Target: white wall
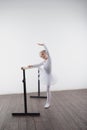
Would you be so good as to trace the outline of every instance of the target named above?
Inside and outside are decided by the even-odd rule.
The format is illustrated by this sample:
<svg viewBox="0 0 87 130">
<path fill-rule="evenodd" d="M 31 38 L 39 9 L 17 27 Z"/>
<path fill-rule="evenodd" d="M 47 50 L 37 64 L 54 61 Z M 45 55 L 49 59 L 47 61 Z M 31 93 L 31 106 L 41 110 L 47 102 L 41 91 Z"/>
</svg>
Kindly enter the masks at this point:
<svg viewBox="0 0 87 130">
<path fill-rule="evenodd" d="M 40 59 L 38 53 L 43 48 L 36 45 L 37 42 L 42 42 L 46 43 L 48 47 L 51 54 L 52 59 L 53 71 L 57 78 L 57 82 L 53 87 L 52 85 L 52 90 L 61 90 L 72 89 L 87 88 L 87 41 L 86 37 L 87 31 L 87 4 L 86 0 L 49 0 L 16 0 L 0 0 L 0 94 L 15 93 L 22 92 L 22 73 L 21 66 L 24 66 L 30 64 L 38 63 L 43 60 Z M 32 70 L 26 70 L 27 82 L 27 92 L 37 91 L 37 68 Z M 41 88 L 44 92 L 46 89 L 42 84 Z"/>
</svg>

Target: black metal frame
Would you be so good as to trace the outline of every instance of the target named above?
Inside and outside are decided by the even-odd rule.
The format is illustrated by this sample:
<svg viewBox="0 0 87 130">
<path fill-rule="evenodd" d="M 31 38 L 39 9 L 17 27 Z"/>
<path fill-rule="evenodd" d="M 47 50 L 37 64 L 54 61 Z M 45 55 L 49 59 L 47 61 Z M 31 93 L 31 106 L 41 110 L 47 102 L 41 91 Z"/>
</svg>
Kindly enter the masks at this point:
<svg viewBox="0 0 87 130">
<path fill-rule="evenodd" d="M 24 113 L 12 113 L 13 116 L 40 116 L 40 113 L 28 113 L 27 110 L 27 102 L 26 89 L 26 83 L 25 70 L 23 68 L 23 81 L 22 79 L 24 90 Z"/>
<path fill-rule="evenodd" d="M 40 70 L 38 68 L 38 95 L 36 96 L 30 96 L 30 98 L 47 98 L 47 96 L 41 96 L 40 91 Z"/>
</svg>

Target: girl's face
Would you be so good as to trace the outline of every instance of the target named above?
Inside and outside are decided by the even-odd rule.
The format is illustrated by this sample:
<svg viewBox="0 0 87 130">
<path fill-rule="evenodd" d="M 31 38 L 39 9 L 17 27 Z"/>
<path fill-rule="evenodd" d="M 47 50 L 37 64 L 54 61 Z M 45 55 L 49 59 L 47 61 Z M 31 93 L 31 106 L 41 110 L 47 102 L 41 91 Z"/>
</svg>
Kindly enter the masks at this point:
<svg viewBox="0 0 87 130">
<path fill-rule="evenodd" d="M 40 52 L 40 57 L 46 60 L 47 58 L 48 60 L 48 55 L 44 52 Z"/>
</svg>

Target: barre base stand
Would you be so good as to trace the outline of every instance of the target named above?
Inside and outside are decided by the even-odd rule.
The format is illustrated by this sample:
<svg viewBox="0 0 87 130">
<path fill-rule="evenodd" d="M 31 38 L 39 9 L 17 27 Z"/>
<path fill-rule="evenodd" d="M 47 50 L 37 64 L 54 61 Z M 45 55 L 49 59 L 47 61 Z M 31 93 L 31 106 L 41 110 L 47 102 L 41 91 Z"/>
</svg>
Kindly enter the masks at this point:
<svg viewBox="0 0 87 130">
<path fill-rule="evenodd" d="M 12 113 L 12 116 L 40 116 L 40 113 L 28 113 L 27 110 L 27 102 L 26 89 L 26 81 L 25 74 L 25 70 L 23 68 L 23 79 L 22 83 L 23 81 L 24 93 L 24 113 Z"/>
<path fill-rule="evenodd" d="M 30 96 L 30 98 L 47 98 L 47 96 L 41 96 L 40 93 L 40 70 L 38 68 L 38 95 L 36 96 Z"/>
</svg>

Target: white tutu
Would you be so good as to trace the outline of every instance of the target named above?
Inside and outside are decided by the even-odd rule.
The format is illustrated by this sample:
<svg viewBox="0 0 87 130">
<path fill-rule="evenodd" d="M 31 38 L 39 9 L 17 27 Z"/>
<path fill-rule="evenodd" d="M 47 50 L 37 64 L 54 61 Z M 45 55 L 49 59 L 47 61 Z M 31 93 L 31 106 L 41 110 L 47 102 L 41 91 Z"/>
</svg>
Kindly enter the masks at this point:
<svg viewBox="0 0 87 130">
<path fill-rule="evenodd" d="M 51 74 L 47 74 L 44 69 L 41 69 L 40 67 L 40 79 L 42 84 L 47 85 L 54 85 L 56 83 L 56 79 L 55 76 L 54 76 Z"/>
</svg>

